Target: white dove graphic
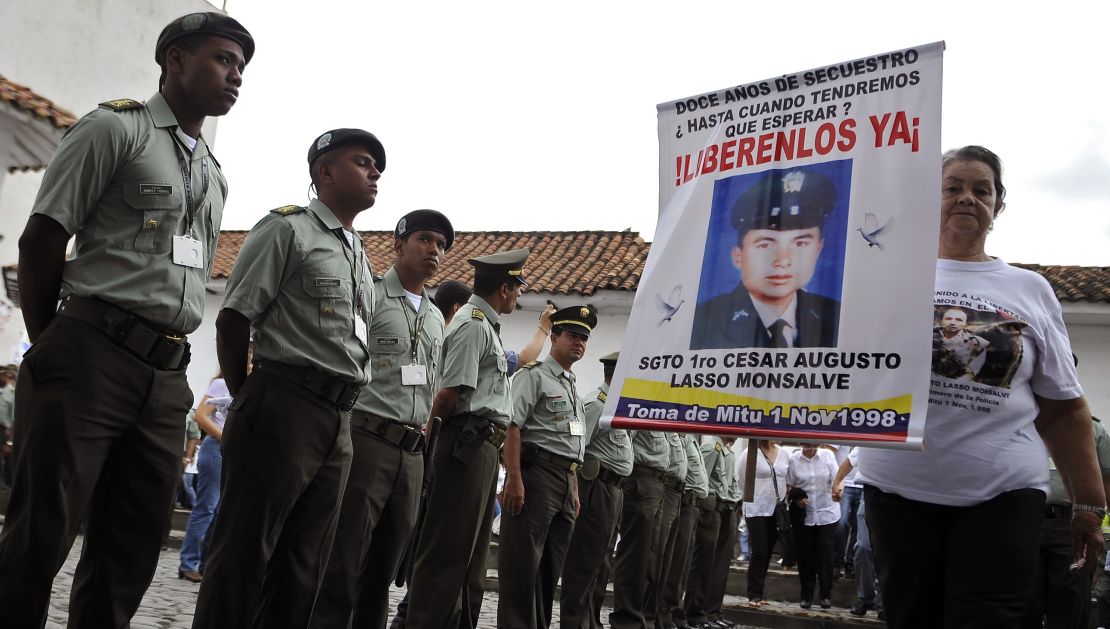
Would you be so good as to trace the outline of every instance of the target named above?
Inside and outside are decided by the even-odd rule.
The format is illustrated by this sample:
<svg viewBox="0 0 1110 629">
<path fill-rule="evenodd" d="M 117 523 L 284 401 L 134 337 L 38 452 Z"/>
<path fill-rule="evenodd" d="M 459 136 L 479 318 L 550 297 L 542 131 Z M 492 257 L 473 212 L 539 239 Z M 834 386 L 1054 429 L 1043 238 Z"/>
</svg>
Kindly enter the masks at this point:
<svg viewBox="0 0 1110 629">
<path fill-rule="evenodd" d="M 686 300 L 681 297 L 682 285 L 676 285 L 671 292 L 669 298 L 665 299 L 661 294 L 657 294 L 657 303 L 664 316 L 657 325 L 661 326 L 672 319 L 678 312 Z"/>
<path fill-rule="evenodd" d="M 893 216 L 889 219 L 881 226 L 878 225 L 878 218 L 874 213 L 868 212 L 865 215 L 863 228 L 856 228 L 870 248 L 878 247 L 881 251 L 884 247 L 879 241 L 878 236 L 884 232 L 890 230 L 894 221 Z"/>
</svg>

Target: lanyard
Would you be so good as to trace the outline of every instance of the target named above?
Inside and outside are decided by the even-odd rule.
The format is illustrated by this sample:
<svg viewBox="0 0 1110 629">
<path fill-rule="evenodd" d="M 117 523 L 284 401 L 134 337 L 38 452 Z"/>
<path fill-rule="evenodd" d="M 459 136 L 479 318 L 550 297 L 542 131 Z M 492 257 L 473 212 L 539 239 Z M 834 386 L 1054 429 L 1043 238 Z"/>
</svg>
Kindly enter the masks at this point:
<svg viewBox="0 0 1110 629">
<path fill-rule="evenodd" d="M 356 287 L 355 301 L 354 305 L 356 314 L 361 317 L 363 314 L 363 302 L 364 290 L 363 281 L 365 278 L 365 274 L 359 253 L 362 252 L 362 243 L 361 238 L 358 233 L 352 230 L 352 240 L 358 244 L 358 249 L 354 251 L 352 243 L 342 233 L 336 233 L 336 237 L 340 240 L 343 247 L 344 255 L 351 268 L 352 278 Z M 337 231 L 346 231 L 341 228 Z M 350 248 L 350 254 L 347 253 Z"/>
<path fill-rule="evenodd" d="M 577 419 L 577 400 L 574 383 L 565 373 L 560 373 L 559 377 L 562 382 L 565 389 L 570 397 L 572 406 L 572 411 Z"/>
<path fill-rule="evenodd" d="M 420 334 L 422 331 L 426 315 L 421 315 L 413 322 L 409 320 L 409 302 L 406 296 L 398 297 L 402 309 L 405 314 L 406 322 L 410 335 L 411 364 L 415 365 L 418 364 L 418 345 Z M 427 299 L 426 295 L 423 299 Z"/>
<path fill-rule="evenodd" d="M 178 159 L 183 180 L 186 199 L 186 228 L 185 233 L 192 237 L 192 228 L 196 212 L 206 196 L 209 186 L 209 174 L 207 156 L 201 158 L 202 172 L 202 187 L 198 201 L 195 205 L 191 179 L 191 169 L 178 140 L 172 129 L 166 128 L 171 136 Z"/>
</svg>

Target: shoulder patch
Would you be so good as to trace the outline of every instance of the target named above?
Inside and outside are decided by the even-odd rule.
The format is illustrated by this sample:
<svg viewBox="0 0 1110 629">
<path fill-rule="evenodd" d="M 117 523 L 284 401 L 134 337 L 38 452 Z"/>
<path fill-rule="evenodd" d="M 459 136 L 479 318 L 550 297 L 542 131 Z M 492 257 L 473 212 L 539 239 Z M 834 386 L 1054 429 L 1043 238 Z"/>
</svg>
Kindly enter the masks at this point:
<svg viewBox="0 0 1110 629">
<path fill-rule="evenodd" d="M 525 369 L 531 369 L 541 364 L 540 361 L 533 360 L 521 366 L 520 368 Z"/>
<path fill-rule="evenodd" d="M 714 444 L 714 448 L 718 453 L 723 452 L 723 448 L 722 444 L 719 441 Z"/>
<path fill-rule="evenodd" d="M 474 308 L 471 312 L 471 319 L 485 320 L 486 316 L 484 312 L 478 308 Z"/>
<path fill-rule="evenodd" d="M 598 397 L 599 400 L 603 402 L 608 400 L 607 399 L 607 394 L 604 392 L 599 392 Z"/>
<path fill-rule="evenodd" d="M 306 208 L 294 205 L 287 205 L 271 210 L 272 213 L 276 213 L 285 216 L 302 212 L 306 210 Z"/>
<path fill-rule="evenodd" d="M 119 112 L 122 111 L 141 108 L 145 105 L 138 101 L 131 99 L 116 99 L 100 103 L 99 106 Z"/>
</svg>

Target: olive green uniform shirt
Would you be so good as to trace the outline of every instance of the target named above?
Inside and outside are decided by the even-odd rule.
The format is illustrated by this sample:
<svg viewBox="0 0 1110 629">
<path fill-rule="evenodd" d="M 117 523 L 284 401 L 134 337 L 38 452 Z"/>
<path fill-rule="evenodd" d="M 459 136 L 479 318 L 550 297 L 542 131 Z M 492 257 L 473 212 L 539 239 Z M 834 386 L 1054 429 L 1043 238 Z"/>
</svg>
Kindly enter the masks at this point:
<svg viewBox="0 0 1110 629">
<path fill-rule="evenodd" d="M 253 322 L 254 361 L 272 360 L 299 366 L 310 366 L 328 375 L 361 385 L 368 383 L 369 375 L 366 366 L 369 356 L 365 342 L 355 334 L 365 335 L 368 323 L 372 316 L 373 285 L 370 267 L 362 247 L 361 238 L 355 233 L 353 251 L 344 234 L 341 223 L 323 202 L 314 198 L 306 209 L 289 206 L 271 212 L 257 223 L 246 238 L 226 286 L 223 308 L 234 310 Z"/>
<path fill-rule="evenodd" d="M 142 105 L 116 110 L 105 105 L 85 116 L 67 132 L 47 168 L 31 213 L 50 217 L 75 238 L 74 257 L 64 264 L 60 296 L 96 297 L 123 308 L 165 330 L 190 333 L 199 326 L 203 313 L 206 282 L 209 278 L 227 192 L 226 180 L 202 136 L 190 153 L 175 116 L 159 92 Z M 173 264 L 173 238 L 188 232 L 203 245 L 202 269 Z M 185 175 L 179 157 L 186 162 L 195 211 L 186 212 Z M 193 218 L 191 229 L 186 228 L 190 214 Z"/>
<path fill-rule="evenodd" d="M 512 422 L 521 429 L 521 442 L 533 444 L 549 453 L 581 462 L 585 454 L 586 430 L 585 412 L 582 400 L 576 390 L 573 374 L 566 373 L 556 360 L 549 355 L 544 361 L 529 363 L 516 372 L 512 384 L 513 411 Z"/>
<path fill-rule="evenodd" d="M 708 480 L 708 493 L 716 496 L 721 500 L 734 502 L 739 501 L 741 496 L 735 470 L 735 456 L 730 446 L 725 445 L 719 438 L 714 438 L 712 442 L 705 444 L 700 447 Z"/>
<path fill-rule="evenodd" d="M 687 458 L 685 445 L 680 434 L 676 433 L 665 433 L 667 438 L 669 462 L 664 475 L 681 482 L 685 480 L 687 469 Z"/>
<path fill-rule="evenodd" d="M 583 403 L 586 419 L 586 431 L 588 438 L 584 457 L 596 459 L 604 466 L 620 476 L 627 476 L 631 473 L 633 465 L 633 452 L 631 439 L 626 429 L 606 429 L 601 427 L 599 420 L 606 402 L 609 388 L 608 384 L 603 384 L 583 397 Z"/>
<path fill-rule="evenodd" d="M 1110 475 L 1110 437 L 1100 421 L 1093 421 L 1092 425 L 1095 441 L 1095 448 L 1102 476 Z M 1052 458 L 1049 458 L 1049 466 L 1050 476 L 1049 491 L 1047 499 L 1047 504 L 1062 505 L 1067 506 L 1071 504 L 1071 500 L 1064 485 L 1063 480 Z"/>
<path fill-rule="evenodd" d="M 632 441 L 635 465 L 642 465 L 655 470 L 664 471 L 668 468 L 670 461 L 670 450 L 666 433 L 658 431 L 651 431 L 637 430 L 632 432 Z"/>
<path fill-rule="evenodd" d="M 685 487 L 687 491 L 695 491 L 700 499 L 708 496 L 708 481 L 704 464 L 699 447 L 697 435 L 683 434 L 681 436 L 685 449 L 687 460 L 687 465 L 685 481 Z"/>
<path fill-rule="evenodd" d="M 433 396 L 436 391 L 445 324 L 441 313 L 424 290 L 418 312 L 407 296 L 395 268 L 390 268 L 382 277 L 374 279 L 373 319 L 370 323 L 369 340 L 371 384 L 361 390 L 354 409 L 416 427 L 423 426 L 428 419 Z M 424 367 L 426 385 L 402 384 L 402 369 L 415 363 Z"/>
<path fill-rule="evenodd" d="M 443 345 L 443 366 L 440 378 L 440 388 L 461 388 L 455 414 L 469 413 L 480 416 L 503 428 L 507 428 L 512 411 L 512 402 L 507 372 L 507 361 L 499 334 L 499 316 L 484 299 L 475 295 L 457 311 L 446 328 Z"/>
<path fill-rule="evenodd" d="M 8 385 L 0 389 L 0 428 L 6 429 L 11 428 L 14 422 L 14 386 Z"/>
</svg>

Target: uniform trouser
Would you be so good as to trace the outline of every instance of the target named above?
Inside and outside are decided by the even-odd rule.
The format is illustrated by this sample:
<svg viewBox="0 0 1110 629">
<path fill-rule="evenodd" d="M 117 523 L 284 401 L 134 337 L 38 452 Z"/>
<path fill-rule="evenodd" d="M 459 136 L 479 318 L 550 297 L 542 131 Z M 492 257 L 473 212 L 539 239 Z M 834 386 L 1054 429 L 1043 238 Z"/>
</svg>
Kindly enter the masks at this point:
<svg viewBox="0 0 1110 629">
<path fill-rule="evenodd" d="M 221 627 L 300 628 L 307 626 L 332 546 L 343 492 L 351 465 L 350 413 L 281 377 L 257 371 L 251 374 L 231 405 L 222 438 L 224 460 L 222 504 L 214 524 L 204 578 L 198 598 L 193 624 L 194 629 Z"/>
<path fill-rule="evenodd" d="M 722 517 L 720 512 L 715 509 L 704 509 L 698 507 L 699 514 L 693 541 L 694 550 L 689 571 L 689 581 L 685 598 L 685 614 L 688 624 L 704 624 L 707 619 L 707 592 L 713 569 Z"/>
<path fill-rule="evenodd" d="M 1023 489 L 1005 492 L 975 506 L 957 507 L 915 501 L 865 485 L 866 511 L 888 626 L 893 629 L 1019 628 L 1026 607 L 1035 569 L 1045 497 L 1041 490 Z"/>
<path fill-rule="evenodd" d="M 389 588 L 408 544 L 416 519 L 423 473 L 423 454 L 402 449 L 360 426 L 352 426 L 351 433 L 354 454 L 349 479 L 344 493 L 334 545 L 310 625 L 311 629 L 347 629 L 349 623 L 356 627 L 384 627 L 389 613 Z"/>
<path fill-rule="evenodd" d="M 623 498 L 621 489 L 610 483 L 598 479 L 588 480 L 579 478 L 580 510 L 563 568 L 560 601 L 560 626 L 569 629 L 590 628 L 596 611 L 593 607 L 593 594 L 601 569 L 602 559 L 611 553 L 611 542 L 616 527 Z"/>
<path fill-rule="evenodd" d="M 1037 566 L 1031 595 L 1022 626 L 1027 629 L 1046 627 L 1050 629 L 1086 629 L 1088 625 L 1090 591 L 1093 572 L 1092 568 L 1100 564 L 1089 559 L 1083 569 L 1074 571 L 1068 568 L 1074 560 L 1074 548 L 1069 517 L 1045 518 L 1042 525 L 1040 546 L 1037 559 Z"/>
<path fill-rule="evenodd" d="M 818 592 L 820 599 L 831 598 L 837 523 L 823 525 L 793 527 L 798 546 L 798 567 L 800 583 L 800 599 L 812 601 L 815 588 L 819 584 Z"/>
<path fill-rule="evenodd" d="M 665 489 L 660 479 L 634 471 L 626 482 L 620 527 L 620 540 L 617 550 L 614 572 L 614 610 L 609 617 L 610 625 L 613 629 L 640 628 L 645 626 L 643 609 L 646 593 L 646 582 L 651 563 L 650 553 L 655 527 L 662 505 Z"/>
<path fill-rule="evenodd" d="M 774 516 L 757 516 L 746 518 L 747 527 L 749 534 L 750 556 L 747 578 L 747 594 L 750 600 L 760 600 L 764 598 L 764 588 L 772 551 L 778 538 L 778 533 Z"/>
<path fill-rule="evenodd" d="M 660 603 L 657 618 L 657 626 L 678 625 L 685 625 L 685 614 L 681 604 L 688 578 L 691 561 L 690 553 L 694 531 L 700 511 L 696 503 L 688 501 L 682 503 L 675 529 L 675 540 L 668 570 L 663 582 L 664 587 L 660 596 Z"/>
<path fill-rule="evenodd" d="M 478 563 L 488 551 L 488 536 L 485 541 L 486 549 L 479 553 L 480 531 L 487 515 L 495 486 L 498 463 L 497 449 L 487 442 L 480 443 L 466 464 L 452 457 L 455 445 L 466 422 L 464 417 L 458 416 L 446 421 L 441 431 L 435 462 L 436 481 L 428 500 L 427 510 L 415 559 L 406 624 L 409 628 L 443 629 L 452 626 L 453 619 L 457 624 L 472 562 L 477 570 L 484 567 Z"/>
<path fill-rule="evenodd" d="M 204 441 L 197 455 L 198 480 L 196 494 L 181 546 L 179 570 L 203 573 L 210 538 L 209 534 L 219 506 L 222 469 L 222 454 L 221 443 L 212 437 L 208 437 Z"/>
<path fill-rule="evenodd" d="M 734 548 L 738 533 L 738 509 L 721 513 L 717 541 L 715 545 L 711 576 L 706 588 L 705 609 L 708 620 L 719 620 L 727 585 L 731 562 L 734 556 Z"/>
<path fill-rule="evenodd" d="M 0 627 L 37 629 L 45 624 L 53 579 L 68 555 L 81 523 L 86 522 L 85 537 L 70 596 L 69 628 L 127 627 L 155 573 L 168 512 L 179 482 L 184 420 L 193 398 L 183 371 L 157 370 L 120 347 L 89 325 L 58 315 L 26 355 L 19 374 L 15 410 L 15 439 L 13 484 L 0 544 Z"/>
<path fill-rule="evenodd" d="M 550 623 L 555 590 L 575 526 L 575 474 L 544 462 L 537 462 L 520 470 L 525 492 L 524 504 L 519 514 L 514 515 L 505 510 L 502 515 L 499 539 L 498 570 L 499 588 L 497 612 L 497 626 L 506 629 L 548 627 Z"/>
<path fill-rule="evenodd" d="M 603 556 L 600 558 L 597 577 L 594 584 L 590 608 L 591 613 L 590 622 L 590 629 L 603 629 L 604 625 L 602 621 L 601 614 L 608 585 L 612 573 L 615 556 L 615 551 L 620 532 L 620 515 L 623 511 L 624 494 L 622 489 L 621 494 L 621 506 L 618 511 L 617 524 Z"/>
<path fill-rule="evenodd" d="M 675 541 L 677 521 L 681 505 L 682 493 L 677 489 L 666 488 L 654 533 L 644 606 L 645 623 L 649 626 L 655 626 L 661 608 L 660 597 L 664 586 L 666 574 L 669 569 Z"/>
</svg>

